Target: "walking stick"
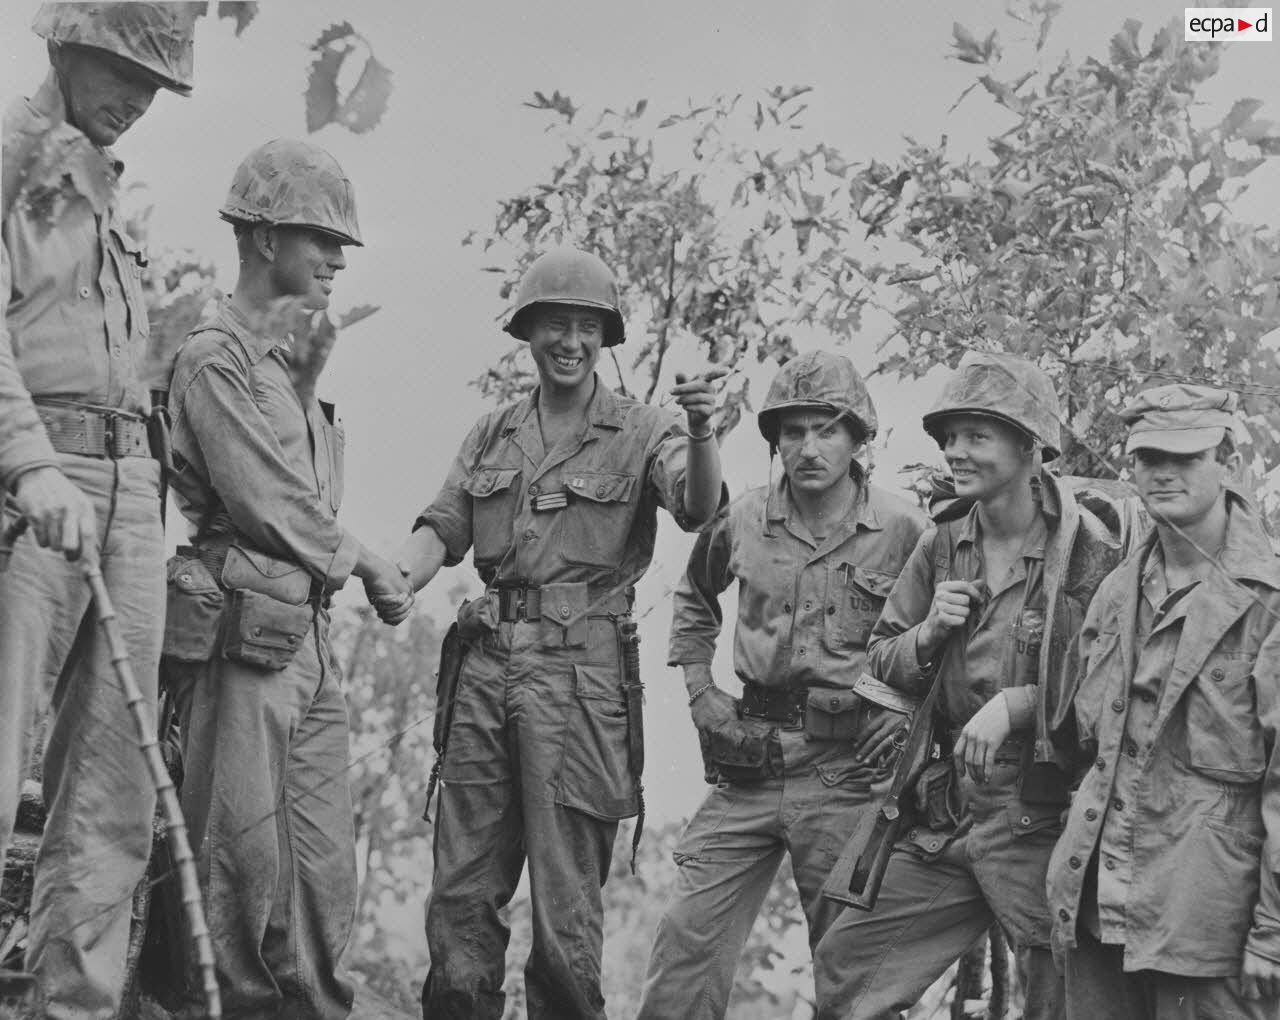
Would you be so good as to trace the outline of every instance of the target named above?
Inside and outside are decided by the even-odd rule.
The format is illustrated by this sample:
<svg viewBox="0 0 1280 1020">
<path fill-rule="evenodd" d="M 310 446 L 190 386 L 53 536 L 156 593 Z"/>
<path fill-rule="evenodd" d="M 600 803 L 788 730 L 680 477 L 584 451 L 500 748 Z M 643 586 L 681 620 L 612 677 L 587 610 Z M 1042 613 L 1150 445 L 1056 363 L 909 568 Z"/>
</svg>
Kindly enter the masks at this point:
<svg viewBox="0 0 1280 1020">
<path fill-rule="evenodd" d="M 137 739 L 155 788 L 178 879 L 180 892 L 200 970 L 208 1020 L 221 1020 L 222 1012 L 212 948 L 186 825 L 175 788 L 161 753 L 154 723 L 149 717 L 145 700 L 137 682 L 110 597 L 103 578 L 96 548 L 86 545 L 83 551 L 83 572 L 91 591 L 97 619 L 107 643 L 112 665 L 123 690 L 137 733 Z M 5 567 L 14 543 L 26 528 L 27 520 L 20 517 L 0 538 L 0 570 Z"/>
</svg>

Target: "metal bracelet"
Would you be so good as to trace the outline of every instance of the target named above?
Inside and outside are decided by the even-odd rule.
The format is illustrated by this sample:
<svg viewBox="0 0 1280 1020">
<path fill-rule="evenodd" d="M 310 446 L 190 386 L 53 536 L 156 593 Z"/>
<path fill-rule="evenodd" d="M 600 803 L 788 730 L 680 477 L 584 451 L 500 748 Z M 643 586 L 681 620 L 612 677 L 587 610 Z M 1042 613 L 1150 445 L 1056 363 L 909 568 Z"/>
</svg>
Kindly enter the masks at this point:
<svg viewBox="0 0 1280 1020">
<path fill-rule="evenodd" d="M 690 431 L 688 434 L 690 442 L 695 443 L 700 443 L 708 441 L 714 438 L 715 434 L 714 428 L 708 427 L 707 432 L 700 434 L 696 434 Z"/>
<path fill-rule="evenodd" d="M 709 680 L 689 695 L 688 701 L 688 705 L 691 706 L 703 695 L 716 686 L 714 680 Z"/>
</svg>

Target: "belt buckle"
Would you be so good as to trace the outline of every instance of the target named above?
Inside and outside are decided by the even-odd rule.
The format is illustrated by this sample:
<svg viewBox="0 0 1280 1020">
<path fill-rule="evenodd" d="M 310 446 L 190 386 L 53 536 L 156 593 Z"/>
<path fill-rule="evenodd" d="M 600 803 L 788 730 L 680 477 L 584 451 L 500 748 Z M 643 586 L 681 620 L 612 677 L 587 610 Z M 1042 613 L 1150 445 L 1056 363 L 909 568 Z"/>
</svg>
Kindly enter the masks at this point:
<svg viewBox="0 0 1280 1020">
<path fill-rule="evenodd" d="M 117 445 L 118 431 L 118 417 L 112 414 L 103 413 L 101 416 L 103 421 L 103 438 L 104 452 L 109 459 L 120 459 L 122 455 Z"/>
<path fill-rule="evenodd" d="M 499 617 L 501 622 L 516 622 L 527 619 L 527 583 L 520 583 L 519 585 L 501 586 L 497 588 Z"/>
</svg>

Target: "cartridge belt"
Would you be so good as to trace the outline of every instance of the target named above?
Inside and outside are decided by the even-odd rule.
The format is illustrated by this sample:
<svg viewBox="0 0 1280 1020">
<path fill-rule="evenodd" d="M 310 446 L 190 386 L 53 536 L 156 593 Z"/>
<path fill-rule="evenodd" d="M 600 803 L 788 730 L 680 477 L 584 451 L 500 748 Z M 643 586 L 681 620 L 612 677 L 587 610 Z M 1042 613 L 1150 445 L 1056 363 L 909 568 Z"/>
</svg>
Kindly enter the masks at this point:
<svg viewBox="0 0 1280 1020">
<path fill-rule="evenodd" d="M 66 454 L 112 459 L 128 457 L 152 458 L 146 420 L 139 414 L 72 402 L 48 401 L 36 398 L 36 409 L 55 451 Z"/>
<path fill-rule="evenodd" d="M 503 622 L 534 621 L 542 617 L 543 592 L 540 586 L 519 582 L 497 582 L 489 588 L 489 594 L 496 599 L 498 621 Z M 588 602 L 593 611 L 588 614 L 588 618 L 623 615 L 631 612 L 635 591 L 629 587 L 620 591 L 602 587 L 588 589 Z"/>
</svg>

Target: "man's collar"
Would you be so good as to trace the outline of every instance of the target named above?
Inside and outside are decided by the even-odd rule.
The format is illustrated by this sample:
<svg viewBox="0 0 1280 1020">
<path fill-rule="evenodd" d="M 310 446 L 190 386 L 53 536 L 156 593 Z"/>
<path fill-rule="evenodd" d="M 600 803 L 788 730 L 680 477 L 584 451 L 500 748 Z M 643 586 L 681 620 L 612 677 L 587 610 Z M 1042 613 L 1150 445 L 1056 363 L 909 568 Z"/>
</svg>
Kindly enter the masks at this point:
<svg viewBox="0 0 1280 1020">
<path fill-rule="evenodd" d="M 244 347 L 254 365 L 260 362 L 276 348 L 291 349 L 293 339 L 289 336 L 281 337 L 257 330 L 246 315 L 228 297 L 223 299 L 219 309 L 219 317 L 224 328 L 235 336 Z"/>
<path fill-rule="evenodd" d="M 621 402 L 617 394 L 604 384 L 597 374 L 593 373 L 594 392 L 583 415 L 590 426 L 621 430 L 624 426 L 624 417 Z M 537 385 L 525 399 L 523 407 L 517 405 L 517 413 L 512 416 L 505 431 L 511 433 L 518 429 L 531 414 L 535 413 L 540 395 L 541 386 Z"/>
<path fill-rule="evenodd" d="M 766 504 L 766 523 L 789 522 L 793 516 L 798 514 L 785 473 L 771 488 Z M 876 506 L 871 499 L 869 486 L 864 482 L 859 488 L 854 507 L 844 520 L 852 519 L 853 529 L 863 528 L 867 530 L 883 530 L 883 525 Z"/>
</svg>

